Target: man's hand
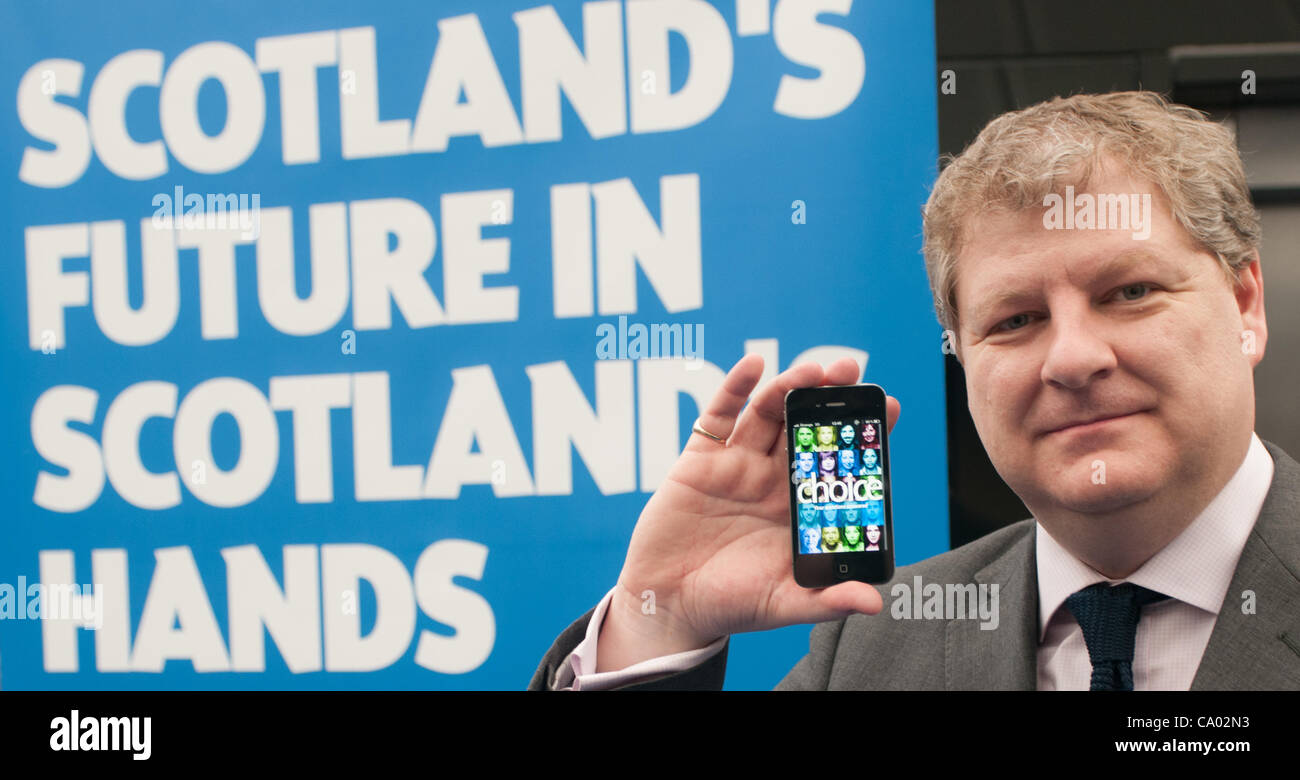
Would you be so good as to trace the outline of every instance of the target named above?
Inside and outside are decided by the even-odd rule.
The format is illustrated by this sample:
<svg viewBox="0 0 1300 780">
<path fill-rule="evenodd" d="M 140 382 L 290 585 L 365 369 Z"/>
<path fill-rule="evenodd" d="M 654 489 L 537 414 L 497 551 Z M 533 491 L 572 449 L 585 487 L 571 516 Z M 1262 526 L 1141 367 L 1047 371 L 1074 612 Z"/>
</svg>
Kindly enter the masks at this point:
<svg viewBox="0 0 1300 780">
<path fill-rule="evenodd" d="M 762 357 L 749 354 L 733 367 L 699 419 L 702 428 L 727 440 L 725 444 L 695 433 L 639 517 L 618 583 L 598 639 L 598 672 L 622 669 L 643 660 L 703 647 L 725 635 L 842 618 L 855 612 L 877 614 L 883 605 L 877 589 L 858 581 L 816 590 L 802 588 L 793 579 L 789 506 L 790 460 L 784 434 L 784 397 L 789 390 L 802 387 L 851 384 L 857 380 L 858 367 L 851 358 L 843 358 L 825 369 L 813 362 L 794 366 L 773 379 L 745 409 L 746 401 L 762 374 Z M 887 424 L 891 431 L 901 411 L 897 399 L 887 397 Z M 654 614 L 643 613 L 640 593 L 654 591 Z"/>
</svg>

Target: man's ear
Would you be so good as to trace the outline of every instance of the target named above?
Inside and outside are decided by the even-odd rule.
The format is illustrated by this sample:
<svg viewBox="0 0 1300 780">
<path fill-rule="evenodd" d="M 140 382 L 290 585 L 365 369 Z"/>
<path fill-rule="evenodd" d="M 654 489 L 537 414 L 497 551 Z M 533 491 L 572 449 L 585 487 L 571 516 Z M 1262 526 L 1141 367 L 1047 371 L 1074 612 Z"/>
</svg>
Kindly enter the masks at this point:
<svg viewBox="0 0 1300 780">
<path fill-rule="evenodd" d="M 1236 273 L 1236 283 L 1233 290 L 1242 319 L 1242 349 L 1254 367 L 1264 355 L 1267 338 L 1267 329 L 1264 304 L 1264 290 L 1260 257 L 1257 250 L 1252 252 L 1252 259 Z"/>
</svg>

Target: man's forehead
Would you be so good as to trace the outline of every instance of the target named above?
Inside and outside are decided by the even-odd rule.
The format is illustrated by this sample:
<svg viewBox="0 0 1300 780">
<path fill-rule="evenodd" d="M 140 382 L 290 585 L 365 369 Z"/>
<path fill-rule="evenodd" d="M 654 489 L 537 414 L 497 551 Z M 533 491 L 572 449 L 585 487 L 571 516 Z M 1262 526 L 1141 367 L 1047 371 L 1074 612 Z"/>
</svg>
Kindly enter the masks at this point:
<svg viewBox="0 0 1300 780">
<path fill-rule="evenodd" d="M 1135 188 L 1129 194 L 1153 193 L 1145 216 L 1152 228 L 1149 236 L 1139 241 L 1123 229 L 1049 229 L 1043 224 L 1047 206 L 1014 211 L 994 210 L 971 216 L 963 232 L 968 236 L 955 269 L 956 294 L 963 319 L 977 319 L 979 314 L 1041 291 L 1044 284 L 1054 277 L 1082 287 L 1136 269 L 1184 273 L 1185 253 L 1198 251 L 1197 245 L 1174 218 L 1168 202 L 1159 189 L 1122 176 L 1095 178 L 1085 192 L 1103 195 L 1116 184 Z"/>
</svg>

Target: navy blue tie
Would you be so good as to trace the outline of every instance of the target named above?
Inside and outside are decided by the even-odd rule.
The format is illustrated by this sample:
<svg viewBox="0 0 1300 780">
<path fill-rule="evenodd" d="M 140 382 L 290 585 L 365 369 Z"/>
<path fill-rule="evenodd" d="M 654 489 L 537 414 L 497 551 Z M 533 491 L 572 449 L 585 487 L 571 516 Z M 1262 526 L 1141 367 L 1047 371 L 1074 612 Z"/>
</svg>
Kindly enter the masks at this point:
<svg viewBox="0 0 1300 780">
<path fill-rule="evenodd" d="M 1081 627 L 1092 665 L 1090 690 L 1133 690 L 1133 674 L 1132 667 L 1137 626 L 1142 606 L 1168 598 L 1163 594 L 1129 583 L 1112 586 L 1102 582 L 1080 590 L 1067 598 L 1065 604 Z"/>
</svg>

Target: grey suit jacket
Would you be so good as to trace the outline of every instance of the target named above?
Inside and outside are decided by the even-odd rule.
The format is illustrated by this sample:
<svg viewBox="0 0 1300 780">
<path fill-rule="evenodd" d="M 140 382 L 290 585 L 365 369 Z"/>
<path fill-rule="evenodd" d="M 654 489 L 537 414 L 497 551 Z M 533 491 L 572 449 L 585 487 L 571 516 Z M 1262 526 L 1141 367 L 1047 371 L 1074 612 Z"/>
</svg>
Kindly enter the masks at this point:
<svg viewBox="0 0 1300 780">
<path fill-rule="evenodd" d="M 876 616 L 859 615 L 816 625 L 810 635 L 810 650 L 777 686 L 777 690 L 1034 690 L 1037 678 L 1038 617 L 1034 521 L 1030 519 L 1013 524 L 962 547 L 897 570 L 893 581 L 879 588 L 886 605 Z M 1191 689 L 1300 690 L 1300 465 L 1278 447 L 1264 442 L 1275 463 L 1275 475 L 1255 525 L 1245 545 Z M 912 584 L 917 575 L 927 584 L 998 584 L 1000 620 L 996 630 L 982 630 L 978 619 L 895 620 L 890 617 L 892 585 L 897 582 Z M 726 647 L 719 654 L 689 670 L 623 688 L 629 690 L 721 690 L 725 678 Z M 557 637 L 531 680 L 529 690 L 546 690 L 558 666 L 583 639 L 594 608 Z M 1255 592 L 1254 614 L 1242 613 L 1242 593 Z"/>
</svg>

